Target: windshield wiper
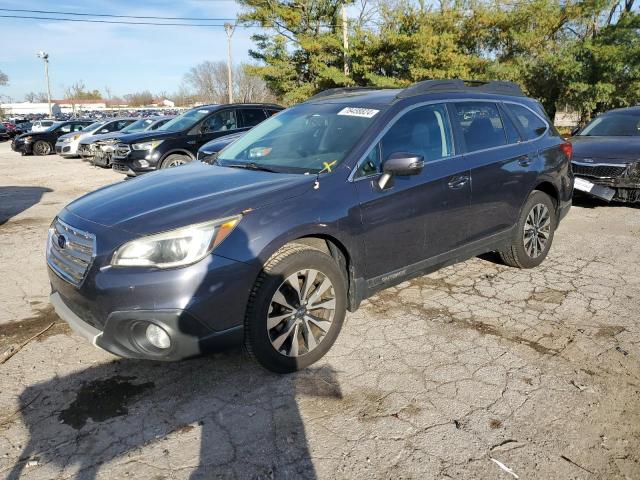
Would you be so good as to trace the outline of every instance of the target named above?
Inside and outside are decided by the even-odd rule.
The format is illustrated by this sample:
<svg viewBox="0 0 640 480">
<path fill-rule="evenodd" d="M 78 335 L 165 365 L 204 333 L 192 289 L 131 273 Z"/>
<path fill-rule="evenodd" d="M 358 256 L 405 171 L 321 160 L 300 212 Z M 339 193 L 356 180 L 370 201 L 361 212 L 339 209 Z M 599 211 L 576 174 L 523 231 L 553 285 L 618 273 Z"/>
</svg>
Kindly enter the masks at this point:
<svg viewBox="0 0 640 480">
<path fill-rule="evenodd" d="M 238 168 L 254 170 L 259 171 L 264 171 L 274 173 L 278 173 L 277 171 L 269 168 L 262 165 L 257 164 L 253 162 L 236 164 L 221 164 L 216 160 L 217 165 L 230 168 Z"/>
</svg>

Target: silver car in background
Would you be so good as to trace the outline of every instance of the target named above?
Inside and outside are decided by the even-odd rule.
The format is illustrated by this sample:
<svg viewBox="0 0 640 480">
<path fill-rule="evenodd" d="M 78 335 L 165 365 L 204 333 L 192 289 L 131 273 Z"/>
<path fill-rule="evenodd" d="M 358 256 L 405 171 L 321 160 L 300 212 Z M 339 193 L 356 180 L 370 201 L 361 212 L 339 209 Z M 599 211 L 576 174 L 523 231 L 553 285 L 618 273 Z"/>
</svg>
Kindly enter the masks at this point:
<svg viewBox="0 0 640 480">
<path fill-rule="evenodd" d="M 94 134 L 101 129 L 101 127 L 107 122 L 103 121 L 98 121 L 88 126 L 79 132 L 73 132 L 66 134 L 60 136 L 55 145 L 55 152 L 64 157 L 70 158 L 78 156 L 78 148 L 80 140 L 85 137 L 90 136 Z"/>
</svg>

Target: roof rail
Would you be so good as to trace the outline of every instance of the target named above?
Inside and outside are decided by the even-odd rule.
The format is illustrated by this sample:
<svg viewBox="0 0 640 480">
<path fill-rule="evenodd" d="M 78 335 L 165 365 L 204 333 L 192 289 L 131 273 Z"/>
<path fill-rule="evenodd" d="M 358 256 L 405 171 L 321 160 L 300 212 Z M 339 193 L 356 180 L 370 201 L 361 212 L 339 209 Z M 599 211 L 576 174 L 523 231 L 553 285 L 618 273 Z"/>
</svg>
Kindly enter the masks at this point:
<svg viewBox="0 0 640 480">
<path fill-rule="evenodd" d="M 448 80 L 427 80 L 415 83 L 398 93 L 397 98 L 404 98 L 422 94 L 448 92 L 446 93 L 457 92 L 475 92 L 517 96 L 525 96 L 519 85 L 513 82 L 503 81 L 485 81 L 452 79 Z"/>
<path fill-rule="evenodd" d="M 360 91 L 375 90 L 379 90 L 381 87 L 338 87 L 336 88 L 328 89 L 320 92 L 312 96 L 305 101 L 315 100 L 331 96 L 343 94 L 354 93 Z"/>
</svg>

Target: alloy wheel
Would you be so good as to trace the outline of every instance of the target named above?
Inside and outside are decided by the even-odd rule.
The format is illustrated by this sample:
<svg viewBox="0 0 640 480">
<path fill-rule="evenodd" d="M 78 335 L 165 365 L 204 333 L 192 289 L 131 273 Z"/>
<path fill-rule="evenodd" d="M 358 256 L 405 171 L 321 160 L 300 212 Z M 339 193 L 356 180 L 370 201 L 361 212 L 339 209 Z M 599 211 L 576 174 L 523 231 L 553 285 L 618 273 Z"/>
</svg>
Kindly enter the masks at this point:
<svg viewBox="0 0 640 480">
<path fill-rule="evenodd" d="M 551 231 L 551 220 L 549 211 L 546 205 L 539 203 L 532 208 L 527 216 L 524 227 L 523 238 L 524 247 L 527 254 L 530 258 L 536 258 L 544 252 L 550 237 Z"/>
<path fill-rule="evenodd" d="M 290 357 L 297 357 L 308 353 L 315 349 L 321 342 L 330 329 L 335 315 L 336 301 L 334 286 L 328 277 L 320 271 L 313 269 L 304 269 L 296 272 L 287 277 L 276 291 L 271 300 L 267 316 L 267 331 L 273 348 L 281 354 Z"/>
<path fill-rule="evenodd" d="M 35 147 L 36 153 L 38 155 L 45 156 L 43 155 L 48 155 L 50 151 L 50 147 L 47 143 L 43 142 L 38 142 Z"/>
<path fill-rule="evenodd" d="M 170 168 L 186 164 L 186 162 L 182 159 L 175 159 L 168 163 L 167 167 Z"/>
</svg>

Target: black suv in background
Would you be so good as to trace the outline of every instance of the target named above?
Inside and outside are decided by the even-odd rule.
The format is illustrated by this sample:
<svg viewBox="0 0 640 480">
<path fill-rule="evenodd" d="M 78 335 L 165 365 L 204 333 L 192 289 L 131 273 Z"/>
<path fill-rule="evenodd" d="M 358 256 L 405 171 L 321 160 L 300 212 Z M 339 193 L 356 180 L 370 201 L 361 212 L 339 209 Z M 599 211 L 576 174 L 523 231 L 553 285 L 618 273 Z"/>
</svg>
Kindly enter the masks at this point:
<svg viewBox="0 0 640 480">
<path fill-rule="evenodd" d="M 226 105 L 208 105 L 194 108 L 171 120 L 154 131 L 122 136 L 114 149 L 111 160 L 113 169 L 131 176 L 155 170 L 181 165 L 196 159 L 198 149 L 206 143 L 218 137 L 248 130 L 284 108 L 273 104 L 228 104 Z"/>
<path fill-rule="evenodd" d="M 15 137 L 11 145 L 13 150 L 24 154 L 47 155 L 54 151 L 55 145 L 59 136 L 64 134 L 81 131 L 86 127 L 92 124 L 93 120 L 82 120 L 78 119 L 56 123 L 46 130 L 38 132 L 29 132 Z"/>
<path fill-rule="evenodd" d="M 61 318 L 96 345 L 122 357 L 174 360 L 232 345 L 243 345 L 263 366 L 281 373 L 307 367 L 326 353 L 339 335 L 347 309 L 354 311 L 363 299 L 408 279 L 495 250 L 507 265 L 527 269 L 539 265 L 549 253 L 556 228 L 571 206 L 573 178 L 570 167 L 571 145 L 561 138 L 538 101 L 525 97 L 517 85 L 502 82 L 468 83 L 453 81 L 424 81 L 402 90 L 340 89 L 325 92 L 269 118 L 223 149 L 212 164 L 198 162 L 102 188 L 67 205 L 51 224 L 47 249 L 52 303 Z M 188 129 L 200 128 L 203 119 L 214 116 L 213 107 L 195 110 L 182 117 Z"/>
</svg>

